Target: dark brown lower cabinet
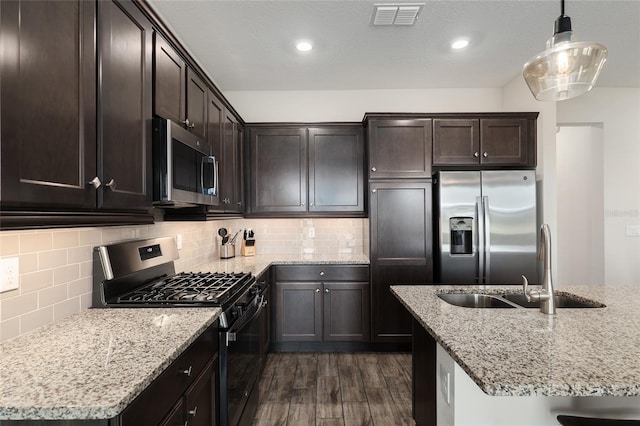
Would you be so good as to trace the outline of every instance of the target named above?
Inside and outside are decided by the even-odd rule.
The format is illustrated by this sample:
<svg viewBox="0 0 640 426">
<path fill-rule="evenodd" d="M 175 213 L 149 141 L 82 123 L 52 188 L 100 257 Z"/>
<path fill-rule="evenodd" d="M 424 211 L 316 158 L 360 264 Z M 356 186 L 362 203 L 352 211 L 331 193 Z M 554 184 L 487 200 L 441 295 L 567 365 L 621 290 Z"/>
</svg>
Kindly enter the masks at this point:
<svg viewBox="0 0 640 426">
<path fill-rule="evenodd" d="M 437 389 L 436 382 L 436 341 L 422 326 L 419 322 L 413 319 L 412 366 L 412 413 L 417 426 L 436 426 L 437 417 L 436 406 L 436 393 Z"/>
<path fill-rule="evenodd" d="M 370 338 L 370 300 L 368 276 L 368 265 L 333 265 L 320 267 L 321 266 L 276 266 L 275 291 L 275 342 L 336 342 L 340 341 L 357 342 L 368 342 Z"/>
</svg>

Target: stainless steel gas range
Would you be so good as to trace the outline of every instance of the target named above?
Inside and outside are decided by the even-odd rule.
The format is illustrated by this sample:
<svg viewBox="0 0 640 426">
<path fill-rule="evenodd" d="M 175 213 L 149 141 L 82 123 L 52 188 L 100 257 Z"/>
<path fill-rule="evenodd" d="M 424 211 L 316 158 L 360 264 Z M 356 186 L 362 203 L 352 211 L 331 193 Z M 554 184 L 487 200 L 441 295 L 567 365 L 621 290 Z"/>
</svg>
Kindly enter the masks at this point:
<svg viewBox="0 0 640 426">
<path fill-rule="evenodd" d="M 219 425 L 238 425 L 241 418 L 251 418 L 257 406 L 258 387 L 257 382 L 260 366 L 259 331 L 258 319 L 267 302 L 264 298 L 263 291 L 251 273 L 210 273 L 200 272 L 176 273 L 174 263 L 179 257 L 175 241 L 172 237 L 130 241 L 96 247 L 94 251 L 93 268 L 93 308 L 169 307 L 220 307 L 222 311 L 219 323 L 219 400 L 214 404 L 220 408 Z"/>
</svg>

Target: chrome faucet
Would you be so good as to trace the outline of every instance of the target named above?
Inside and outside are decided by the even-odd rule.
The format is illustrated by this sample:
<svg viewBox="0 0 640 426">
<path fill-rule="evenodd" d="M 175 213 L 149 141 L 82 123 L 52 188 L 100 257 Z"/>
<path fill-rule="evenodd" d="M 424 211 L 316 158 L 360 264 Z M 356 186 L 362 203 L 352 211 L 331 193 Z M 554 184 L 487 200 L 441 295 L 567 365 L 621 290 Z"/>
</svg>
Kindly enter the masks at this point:
<svg viewBox="0 0 640 426">
<path fill-rule="evenodd" d="M 540 244 L 538 254 L 538 259 L 543 261 L 543 277 L 541 290 L 532 290 L 528 289 L 528 279 L 522 274 L 524 293 L 528 301 L 540 301 L 540 312 L 547 314 L 556 314 L 556 305 L 554 288 L 552 280 L 551 263 L 551 243 L 550 230 L 548 224 L 542 224 L 540 231 Z"/>
</svg>

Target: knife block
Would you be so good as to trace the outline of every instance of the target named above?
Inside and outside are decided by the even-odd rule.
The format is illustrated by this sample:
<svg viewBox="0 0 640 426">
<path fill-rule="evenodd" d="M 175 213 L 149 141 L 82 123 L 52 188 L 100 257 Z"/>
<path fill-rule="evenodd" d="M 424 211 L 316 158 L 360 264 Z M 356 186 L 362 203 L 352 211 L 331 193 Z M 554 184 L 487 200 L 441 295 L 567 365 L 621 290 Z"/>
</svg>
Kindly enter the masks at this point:
<svg viewBox="0 0 640 426">
<path fill-rule="evenodd" d="M 255 239 L 250 239 L 244 240 L 243 238 L 241 248 L 241 255 L 247 257 L 251 256 L 255 256 Z"/>
</svg>

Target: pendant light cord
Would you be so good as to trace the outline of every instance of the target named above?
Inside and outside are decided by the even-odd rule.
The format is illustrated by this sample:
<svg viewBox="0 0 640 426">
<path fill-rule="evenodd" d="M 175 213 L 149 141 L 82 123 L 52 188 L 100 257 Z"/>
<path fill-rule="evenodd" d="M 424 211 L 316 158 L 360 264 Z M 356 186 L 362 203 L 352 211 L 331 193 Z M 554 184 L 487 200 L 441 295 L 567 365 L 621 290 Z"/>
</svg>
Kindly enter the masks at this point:
<svg viewBox="0 0 640 426">
<path fill-rule="evenodd" d="M 564 16 L 565 14 L 565 0 L 561 0 L 561 16 Z"/>
</svg>

